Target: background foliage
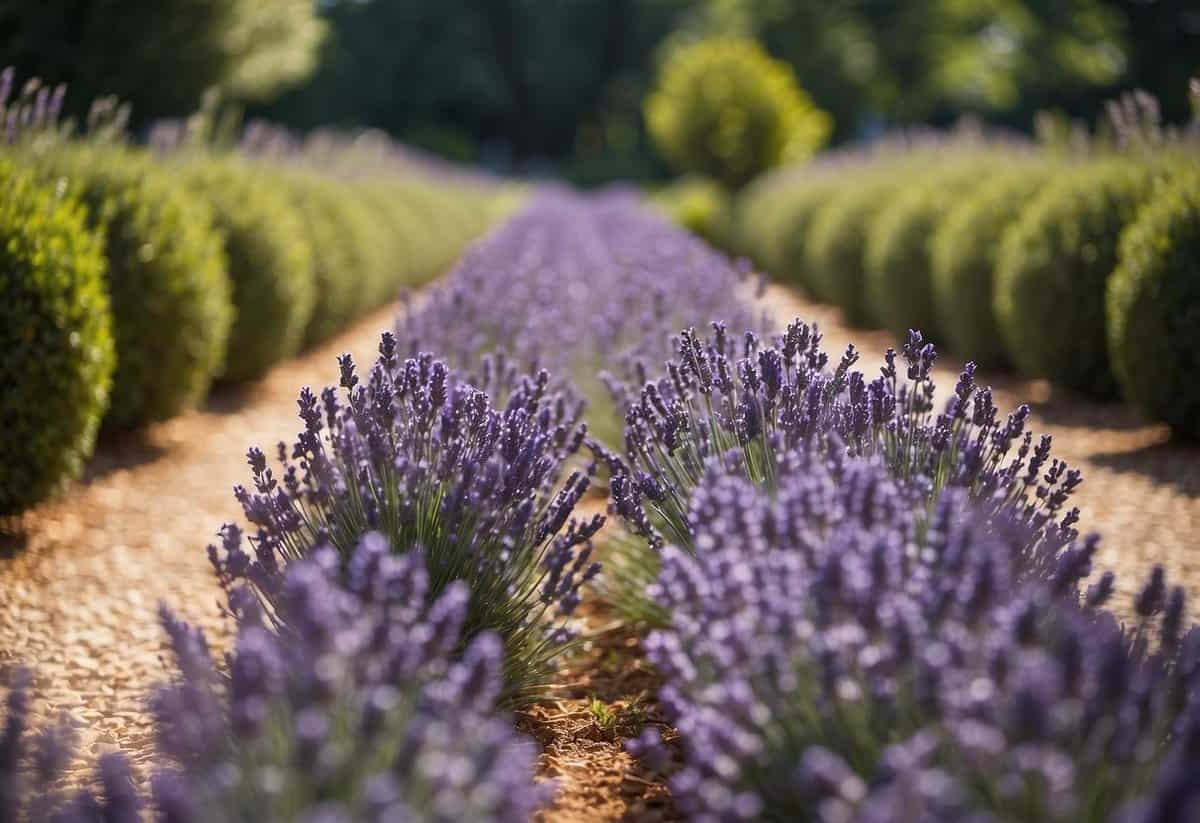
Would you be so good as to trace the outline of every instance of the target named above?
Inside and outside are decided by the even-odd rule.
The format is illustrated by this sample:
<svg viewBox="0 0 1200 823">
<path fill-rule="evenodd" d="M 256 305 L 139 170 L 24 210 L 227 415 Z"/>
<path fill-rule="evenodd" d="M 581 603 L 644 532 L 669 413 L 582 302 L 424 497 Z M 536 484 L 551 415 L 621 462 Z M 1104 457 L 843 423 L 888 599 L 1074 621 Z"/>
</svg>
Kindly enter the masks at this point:
<svg viewBox="0 0 1200 823">
<path fill-rule="evenodd" d="M 1141 86 L 1162 100 L 1166 120 L 1179 121 L 1187 114 L 1186 79 L 1200 68 L 1200 13 L 1186 0 L 765 0 L 284 0 L 0 0 L 0 52 L 8 61 L 34 68 L 51 82 L 70 81 L 82 100 L 109 91 L 131 101 L 139 122 L 188 111 L 211 84 L 288 126 L 308 128 L 329 124 L 375 127 L 460 160 L 481 160 L 495 168 L 561 172 L 580 182 L 663 175 L 665 167 L 650 148 L 639 108 L 660 62 L 674 44 L 712 35 L 751 35 L 791 67 L 818 107 L 833 114 L 836 142 L 872 135 L 884 127 L 922 122 L 947 123 L 968 112 L 992 122 L 1028 128 L 1035 112 L 1046 108 L 1092 121 L 1116 91 Z M 145 77 L 168 77 L 172 83 L 145 83 Z"/>
</svg>

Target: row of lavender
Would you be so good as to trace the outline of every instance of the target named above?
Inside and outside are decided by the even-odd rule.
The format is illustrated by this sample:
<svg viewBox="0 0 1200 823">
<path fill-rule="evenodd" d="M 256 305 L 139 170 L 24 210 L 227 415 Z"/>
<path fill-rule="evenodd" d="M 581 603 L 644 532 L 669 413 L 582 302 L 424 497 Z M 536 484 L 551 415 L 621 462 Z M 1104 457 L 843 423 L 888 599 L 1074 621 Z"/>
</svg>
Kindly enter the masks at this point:
<svg viewBox="0 0 1200 823">
<path fill-rule="evenodd" d="M 1185 597 L 1156 571 L 1136 601 L 1134 624 L 1126 629 L 1103 607 L 1115 587 L 1111 574 L 1087 585 L 1097 540 L 1078 537 L 1069 494 L 1082 480 L 1026 429 L 1028 409 L 1001 416 L 969 367 L 941 412 L 929 376 L 935 352 L 916 335 L 872 377 L 857 371 L 853 349 L 831 368 L 816 329 L 796 321 L 778 338 L 764 333 L 726 260 L 616 193 L 589 201 L 550 191 L 471 252 L 442 286 L 403 316 L 366 376 L 343 357 L 339 388 L 300 393 L 301 435 L 278 448 L 279 468 L 251 449 L 252 488 L 237 490 L 251 534 L 228 525 L 210 555 L 240 631 L 228 667 L 214 667 L 199 636 L 167 617 L 180 675 L 155 697 L 160 757 L 149 802 L 164 819 L 523 819 L 549 795 L 533 778 L 533 753 L 501 712 L 553 691 L 556 663 L 575 646 L 572 615 L 591 581 L 606 578 L 591 552 L 604 519 L 574 514 L 596 474 L 608 473 L 613 506 L 631 534 L 604 547 L 617 566 L 657 577 L 649 588 L 610 586 L 610 595 L 642 600 L 655 625 L 646 644 L 665 681 L 660 697 L 679 730 L 682 768 L 653 729 L 629 745 L 653 766 L 667 769 L 679 808 L 698 820 L 1162 819 L 1188 813 L 1197 762 L 1195 689 L 1200 633 L 1184 633 Z M 140 800 L 118 755 L 101 762 L 99 788 L 69 799 L 22 790 L 18 775 L 44 786 L 63 756 L 56 735 L 22 736 L 19 689 L 0 748 L 0 798 L 75 819 L 136 820 Z M 603 446 L 581 421 L 589 398 L 602 419 L 620 409 L 625 437 Z M 708 338 L 683 329 L 705 317 L 722 317 Z"/>
</svg>

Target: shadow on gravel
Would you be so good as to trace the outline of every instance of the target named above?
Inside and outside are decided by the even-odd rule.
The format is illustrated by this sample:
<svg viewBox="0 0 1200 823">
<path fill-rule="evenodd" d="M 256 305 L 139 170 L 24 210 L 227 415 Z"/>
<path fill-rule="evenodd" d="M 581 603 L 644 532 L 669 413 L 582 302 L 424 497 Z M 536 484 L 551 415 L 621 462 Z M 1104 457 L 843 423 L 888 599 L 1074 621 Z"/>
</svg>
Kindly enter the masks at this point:
<svg viewBox="0 0 1200 823">
<path fill-rule="evenodd" d="M 1119 473 L 1137 473 L 1155 482 L 1172 486 L 1180 493 L 1191 498 L 1200 497 L 1200 445 L 1173 440 L 1130 450 L 1093 454 L 1090 459 L 1092 463 Z"/>
<path fill-rule="evenodd" d="M 1056 388 L 1051 391 L 1048 400 L 1030 403 L 1034 413 L 1050 424 L 1076 428 L 1102 429 L 1114 431 L 1131 431 L 1151 427 L 1148 423 L 1129 408 L 1117 401 L 1099 402 Z"/>
<path fill-rule="evenodd" d="M 11 559 L 24 550 L 28 544 L 29 538 L 26 530 L 23 525 L 20 517 L 0 517 L 0 562 Z"/>
<path fill-rule="evenodd" d="M 253 382 L 220 384 L 216 386 L 201 408 L 203 412 L 222 416 L 236 414 L 253 405 L 260 396 L 261 392 L 258 381 Z"/>
<path fill-rule="evenodd" d="M 138 467 L 155 461 L 166 455 L 169 450 L 152 439 L 148 430 L 144 429 L 116 432 L 102 432 L 97 450 L 85 468 L 80 485 L 88 485 L 114 472 Z"/>
</svg>

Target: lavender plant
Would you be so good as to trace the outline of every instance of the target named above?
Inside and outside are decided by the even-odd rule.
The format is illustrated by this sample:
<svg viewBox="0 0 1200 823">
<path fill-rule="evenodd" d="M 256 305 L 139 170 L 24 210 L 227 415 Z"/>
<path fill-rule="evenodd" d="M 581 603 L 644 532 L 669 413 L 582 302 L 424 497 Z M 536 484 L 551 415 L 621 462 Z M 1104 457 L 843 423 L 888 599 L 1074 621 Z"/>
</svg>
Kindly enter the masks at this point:
<svg viewBox="0 0 1200 823">
<path fill-rule="evenodd" d="M 523 823 L 548 800 L 554 786 L 533 780 L 536 750 L 495 707 L 504 687 L 502 640 L 491 632 L 478 633 L 459 655 L 471 597 L 464 582 L 454 582 L 430 602 L 431 578 L 420 550 L 394 556 L 384 535 L 368 531 L 354 550 L 345 569 L 337 551 L 325 545 L 284 571 L 272 620 L 258 606 L 252 594 L 242 588 L 243 613 L 233 651 L 219 670 L 202 635 L 163 607 L 161 619 L 171 644 L 175 666 L 173 678 L 155 691 L 152 702 L 157 750 L 147 796 L 138 791 L 127 759 L 119 753 L 100 757 L 94 779 L 71 793 L 59 778 L 73 755 L 71 727 L 64 723 L 29 734 L 28 677 L 22 674 L 9 695 L 6 721 L 0 733 L 0 819 L 82 823 L 138 823 L 151 819 L 176 823 L 229 823 L 253 819 L 272 821 L 486 821 Z"/>
<path fill-rule="evenodd" d="M 798 448 L 783 455 L 774 494 L 715 460 L 690 502 L 692 535 L 699 552 L 670 546 L 653 594 L 671 612 L 670 626 L 650 634 L 646 650 L 667 682 L 659 696 L 682 736 L 685 766 L 670 779 L 676 803 L 695 820 L 939 821 L 944 820 L 1182 820 L 1188 817 L 1154 817 L 1155 810 L 1193 808 L 1197 789 L 1179 779 L 1199 767 L 1196 689 L 1200 670 L 1200 630 L 1184 631 L 1185 596 L 1156 569 L 1134 604 L 1134 623 L 1123 627 L 1103 605 L 1114 589 L 1111 573 L 1085 588 L 1098 540 L 1037 527 L 1011 511 L 982 510 L 965 487 L 945 490 L 922 528 L 912 492 L 879 457 L 845 457 Z M 661 744 L 647 738 L 632 749 L 661 756 Z"/>
<path fill-rule="evenodd" d="M 368 531 L 348 557 L 326 545 L 284 571 L 269 620 L 248 599 L 226 679 L 217 673 L 202 635 L 164 611 L 163 619 L 181 677 L 156 692 L 154 704 L 159 752 L 172 765 L 162 765 L 151 778 L 154 803 L 162 819 L 175 821 L 298 820 L 526 821 L 547 799 L 551 786 L 534 784 L 535 748 L 515 733 L 511 720 L 493 712 L 504 688 L 504 645 L 498 634 L 478 631 L 459 658 L 463 632 L 469 624 L 471 595 L 465 582 L 455 580 L 434 596 L 435 579 L 421 550 L 395 555 L 384 534 Z"/>
<path fill-rule="evenodd" d="M 707 483 L 710 461 L 718 461 L 773 494 L 781 481 L 778 473 L 792 464 L 779 458 L 794 448 L 813 449 L 832 458 L 877 457 L 908 493 L 923 529 L 946 488 L 961 488 L 993 513 L 1006 512 L 1038 533 L 1072 536 L 1078 512 L 1065 506 L 1081 476 L 1050 455 L 1050 437 L 1044 436 L 1036 444 L 1026 425 L 1030 409 L 1024 405 L 1001 420 L 988 389 L 975 385 L 973 364 L 968 364 L 940 413 L 936 412 L 936 390 L 931 373 L 937 352 L 916 332 L 910 332 L 900 354 L 888 349 L 879 376 L 871 380 L 853 368 L 860 355 L 850 346 L 831 370 L 817 328 L 797 320 L 771 345 L 750 332 L 738 343 L 719 322 L 708 339 L 689 329 L 677 337 L 677 359 L 666 363 L 666 376 L 625 392 L 626 430 L 625 458 L 596 447 L 611 467 L 613 508 L 644 542 L 624 541 L 612 564 L 615 598 L 633 617 L 661 621 L 665 614 L 644 600 L 644 588 L 658 572 L 655 550 L 666 542 L 693 551 L 704 548 L 696 543 L 690 505 L 695 490 Z"/>
<path fill-rule="evenodd" d="M 260 448 L 248 452 L 254 487 L 234 489 L 253 531 L 247 553 L 238 527 L 224 526 L 221 547 L 209 546 L 209 554 L 232 611 L 239 618 L 249 604 L 239 593 L 247 582 L 273 625 L 285 631 L 288 617 L 278 609 L 287 566 L 327 543 L 338 551 L 347 574 L 353 551 L 363 534 L 376 529 L 386 535 L 392 551 L 402 553 L 421 547 L 429 573 L 428 599 L 435 599 L 458 581 L 470 592 L 465 638 L 487 631 L 497 632 L 505 643 L 505 702 L 520 702 L 546 689 L 555 658 L 564 650 L 570 634 L 566 621 L 579 602 L 581 585 L 595 576 L 600 566 L 590 561 L 591 539 L 603 524 L 603 515 L 577 519 L 572 512 L 589 487 L 591 469 L 575 469 L 563 481 L 568 461 L 581 449 L 587 426 L 579 422 L 580 405 L 566 394 L 549 390 L 550 375 L 517 376 L 514 369 L 490 358 L 484 363 L 484 388 L 472 387 L 427 353 L 401 360 L 393 334 L 382 337 L 379 358 L 362 384 L 350 355 L 340 357 L 342 393 L 330 386 L 319 397 L 306 387 L 299 396 L 299 410 L 305 426 L 290 450 L 282 443 L 277 450 L 282 472 L 277 475 Z M 494 407 L 487 391 L 508 397 L 503 407 Z"/>
</svg>

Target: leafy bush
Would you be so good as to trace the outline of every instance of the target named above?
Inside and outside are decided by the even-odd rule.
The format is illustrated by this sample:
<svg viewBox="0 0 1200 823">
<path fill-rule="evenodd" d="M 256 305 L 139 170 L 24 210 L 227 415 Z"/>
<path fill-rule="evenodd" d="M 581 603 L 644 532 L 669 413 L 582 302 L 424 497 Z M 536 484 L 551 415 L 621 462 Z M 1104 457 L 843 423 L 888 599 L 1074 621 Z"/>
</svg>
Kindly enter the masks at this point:
<svg viewBox="0 0 1200 823">
<path fill-rule="evenodd" d="M 888 204 L 870 225 L 864 259 L 866 271 L 866 294 L 869 313 L 881 326 L 900 339 L 911 329 L 920 329 L 925 335 L 937 339 L 940 335 L 934 304 L 932 279 L 931 238 L 940 222 L 958 208 L 961 197 L 988 174 L 987 168 L 981 162 L 979 166 L 960 168 L 908 181 L 904 191 Z"/>
<path fill-rule="evenodd" d="M 691 177 L 678 180 L 658 190 L 651 196 L 650 201 L 664 211 L 677 224 L 703 239 L 716 248 L 728 248 L 731 242 L 732 207 L 728 195 L 718 184 L 700 177 Z"/>
<path fill-rule="evenodd" d="M 1116 159 L 1090 163 L 1062 174 L 1042 189 L 1004 236 L 995 290 L 995 305 L 998 324 L 1012 360 L 1022 371 L 1097 397 L 1108 397 L 1116 394 L 1106 343 L 1105 298 L 1107 280 L 1117 264 L 1117 248 L 1121 230 L 1132 221 L 1150 191 L 1151 176 L 1145 164 Z"/>
<path fill-rule="evenodd" d="M 0 440 L 0 515 L 13 515 L 49 496 L 80 473 L 93 448 L 99 422 L 107 407 L 115 362 L 102 240 L 88 228 L 84 207 L 48 188 L 37 187 L 31 175 L 15 168 L 8 160 L 0 160 L 0 180 L 6 193 L 0 201 L 0 411 L 4 432 Z"/>
<path fill-rule="evenodd" d="M 223 557 L 214 546 L 209 553 L 235 613 L 245 609 L 238 590 L 248 583 L 270 613 L 283 589 L 285 567 L 329 543 L 347 562 L 365 532 L 380 529 L 395 553 L 424 548 L 430 578 L 429 598 L 435 598 L 456 581 L 466 582 L 469 592 L 468 639 L 485 630 L 497 632 L 505 643 L 505 701 L 523 701 L 539 695 L 568 636 L 562 623 L 579 602 L 579 588 L 598 572 L 598 564 L 589 564 L 590 541 L 605 519 L 567 520 L 590 485 L 587 473 L 576 471 L 560 484 L 568 460 L 580 449 L 587 428 L 577 423 L 578 405 L 548 391 L 549 376 L 543 372 L 531 379 L 495 371 L 491 394 L 508 398 L 503 408 L 492 407 L 488 392 L 463 383 L 428 354 L 401 361 L 392 334 L 384 335 L 379 358 L 365 385 L 361 385 L 349 355 L 340 357 L 343 398 L 330 386 L 318 397 L 306 388 L 300 393 L 300 415 L 306 426 L 291 449 L 279 449 L 283 473 L 277 478 L 260 449 L 249 451 L 255 491 L 234 490 L 248 522 L 255 527 L 252 554 L 242 550 L 236 530 L 227 526 Z"/>
<path fill-rule="evenodd" d="M 648 129 L 660 152 L 680 171 L 708 176 L 731 188 L 738 188 L 768 168 L 807 157 L 824 143 L 830 130 L 829 116 L 814 107 L 787 65 L 773 59 L 753 41 L 734 38 L 716 38 L 677 48 L 667 59 L 660 72 L 657 86 L 644 103 Z"/>
<path fill-rule="evenodd" d="M 222 246 L 207 204 L 193 197 L 148 160 L 119 149 L 94 146 L 60 147 L 37 159 L 46 174 L 88 205 L 90 222 L 104 239 L 117 361 L 106 425 L 128 427 L 171 417 L 201 402 L 223 365 L 233 317 L 231 293 Z"/>
<path fill-rule="evenodd" d="M 233 159 L 205 158 L 187 162 L 180 167 L 193 193 L 210 204 L 223 241 L 232 288 L 235 317 L 229 341 L 224 378 L 236 381 L 254 379 L 265 373 L 271 366 L 299 351 L 315 304 L 312 250 L 303 222 L 284 191 L 266 173 Z"/>
<path fill-rule="evenodd" d="M 1008 363 L 1007 352 L 996 321 L 993 294 L 1003 235 L 1050 176 L 1050 168 L 1039 163 L 1025 167 L 1009 168 L 995 178 L 984 182 L 951 209 L 935 230 L 932 240 L 932 281 L 934 310 L 938 328 L 950 347 L 985 368 L 1002 367 Z"/>
<path fill-rule="evenodd" d="M 820 291 L 818 282 L 809 266 L 808 244 L 809 230 L 816 216 L 827 201 L 841 189 L 843 182 L 833 175 L 812 173 L 794 180 L 784 179 L 769 181 L 770 188 L 745 195 L 740 203 L 737 223 L 741 252 L 750 256 L 771 276 L 797 287 L 822 300 L 831 299 Z"/>
<path fill-rule="evenodd" d="M 860 326 L 870 326 L 875 322 L 867 302 L 865 249 L 870 225 L 903 189 L 902 183 L 892 174 L 867 170 L 852 177 L 824 203 L 810 220 L 806 237 L 806 268 L 812 279 L 814 292 L 841 308 L 848 323 Z"/>
<path fill-rule="evenodd" d="M 355 199 L 345 186 L 334 179 L 296 169 L 283 169 L 278 176 L 278 185 L 288 192 L 301 218 L 312 248 L 315 306 L 304 333 L 304 346 L 310 346 L 323 341 L 344 328 L 369 306 L 371 293 L 379 291 L 378 274 L 373 268 L 372 245 L 374 241 L 372 218 L 365 205 Z"/>
<path fill-rule="evenodd" d="M 1109 281 L 1107 300 L 1107 328 L 1112 368 L 1124 397 L 1150 418 L 1167 422 L 1186 437 L 1200 437 L 1200 278 L 1200 171 L 1181 167 L 1161 185 L 1121 237 L 1119 265 Z"/>
</svg>

